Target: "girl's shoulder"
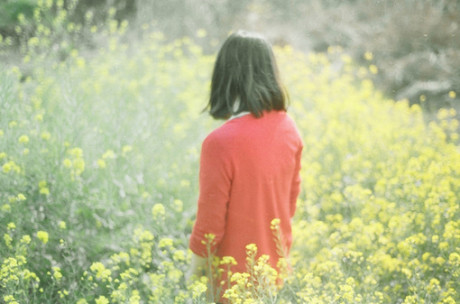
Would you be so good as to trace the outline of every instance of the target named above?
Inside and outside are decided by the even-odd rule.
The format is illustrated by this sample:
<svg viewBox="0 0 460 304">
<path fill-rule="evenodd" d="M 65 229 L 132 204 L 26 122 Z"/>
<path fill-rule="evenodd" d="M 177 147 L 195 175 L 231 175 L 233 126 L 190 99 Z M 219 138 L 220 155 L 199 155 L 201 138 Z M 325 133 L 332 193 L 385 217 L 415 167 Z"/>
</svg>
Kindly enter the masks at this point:
<svg viewBox="0 0 460 304">
<path fill-rule="evenodd" d="M 229 120 L 208 134 L 203 143 L 206 144 L 221 146 L 226 146 L 235 144 L 242 140 L 246 142 L 246 138 L 254 138 L 254 136 L 263 136 L 267 135 L 267 129 L 269 134 L 278 129 L 283 129 L 289 133 L 294 133 L 300 136 L 297 126 L 293 119 L 288 115 L 286 111 L 274 111 L 264 112 L 262 116 L 257 118 L 251 114 L 249 114 Z"/>
<path fill-rule="evenodd" d="M 228 125 L 228 122 L 225 122 L 225 123 L 215 129 L 208 134 L 205 138 L 203 142 L 203 146 L 205 146 L 222 147 L 234 134 L 233 128 Z"/>
</svg>

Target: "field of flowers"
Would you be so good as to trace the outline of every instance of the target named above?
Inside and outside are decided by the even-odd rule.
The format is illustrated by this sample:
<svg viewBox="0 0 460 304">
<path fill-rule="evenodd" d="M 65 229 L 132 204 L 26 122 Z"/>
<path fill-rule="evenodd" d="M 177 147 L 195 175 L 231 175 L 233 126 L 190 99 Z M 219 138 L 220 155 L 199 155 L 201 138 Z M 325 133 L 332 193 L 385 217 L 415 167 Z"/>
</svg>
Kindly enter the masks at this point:
<svg viewBox="0 0 460 304">
<path fill-rule="evenodd" d="M 187 247 L 196 209 L 198 160 L 201 142 L 208 132 L 220 124 L 200 112 L 206 103 L 214 56 L 205 55 L 194 41 L 207 39 L 203 30 L 195 37 L 169 42 L 148 24 L 134 38 L 124 35 L 129 25 L 111 20 L 106 29 L 86 28 L 67 22 L 63 8 L 51 27 L 41 26 L 34 37 L 27 37 L 21 51 L 21 65 L 0 65 L 0 303 L 206 303 L 206 279 L 186 284 L 184 277 L 191 257 Z M 336 46 L 324 54 L 303 54 L 289 47 L 276 48 L 276 54 L 291 100 L 289 112 L 299 125 L 305 144 L 302 167 L 303 185 L 294 222 L 294 242 L 291 254 L 292 271 L 281 290 L 268 293 L 251 293 L 244 275 L 239 277 L 232 298 L 233 303 L 455 303 L 460 301 L 460 172 L 459 124 L 452 109 L 441 109 L 434 120 L 427 122 L 419 106 L 388 100 L 372 86 L 372 75 L 379 72 L 369 53 L 364 54 L 370 66 L 359 67 Z M 72 39 L 56 35 L 57 28 L 67 32 L 87 31 L 98 38 L 102 47 L 91 51 L 77 47 Z M 455 92 L 449 92 L 450 99 L 458 98 Z M 12 43 L 7 39 L 0 39 L 2 45 Z"/>
</svg>

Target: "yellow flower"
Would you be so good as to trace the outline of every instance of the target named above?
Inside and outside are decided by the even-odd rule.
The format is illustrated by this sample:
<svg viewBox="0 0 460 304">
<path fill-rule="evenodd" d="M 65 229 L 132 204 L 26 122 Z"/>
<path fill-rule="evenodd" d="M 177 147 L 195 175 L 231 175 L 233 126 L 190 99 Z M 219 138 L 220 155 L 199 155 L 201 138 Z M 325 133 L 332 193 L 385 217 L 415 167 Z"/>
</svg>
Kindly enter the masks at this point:
<svg viewBox="0 0 460 304">
<path fill-rule="evenodd" d="M 237 263 L 235 259 L 231 256 L 225 256 L 221 259 L 220 264 L 223 265 L 237 265 Z"/>
<path fill-rule="evenodd" d="M 9 234 L 5 233 L 4 236 L 5 245 L 9 248 L 11 249 L 12 247 L 12 238 Z"/>
<path fill-rule="evenodd" d="M 205 29 L 199 29 L 196 34 L 198 38 L 202 38 L 206 37 L 207 33 Z"/>
<path fill-rule="evenodd" d="M 99 296 L 95 301 L 96 304 L 109 304 L 109 302 L 107 298 L 103 296 Z"/>
<path fill-rule="evenodd" d="M 122 154 L 125 155 L 129 152 L 132 151 L 132 146 L 128 145 L 124 145 L 126 146 L 123 146 L 122 150 Z"/>
<path fill-rule="evenodd" d="M 5 163 L 2 167 L 2 169 L 4 173 L 8 173 L 10 172 L 12 167 L 11 162 L 9 162 Z"/>
<path fill-rule="evenodd" d="M 29 137 L 27 135 L 23 135 L 21 136 L 20 136 L 18 140 L 20 144 L 21 143 L 28 143 L 29 141 Z"/>
<path fill-rule="evenodd" d="M 41 138 L 44 140 L 49 140 L 51 138 L 51 134 L 49 132 L 45 131 L 41 133 Z"/>
<path fill-rule="evenodd" d="M 373 58 L 373 53 L 369 51 L 368 51 L 364 53 L 364 57 L 366 60 L 371 61 Z"/>
<path fill-rule="evenodd" d="M 53 276 L 56 280 L 57 281 L 59 282 L 62 278 L 63 277 L 61 271 L 60 267 L 52 267 L 53 271 Z"/>
<path fill-rule="evenodd" d="M 3 164 L 2 169 L 4 173 L 8 173 L 12 171 L 17 172 L 15 173 L 19 173 L 21 172 L 21 168 L 13 161 L 6 162 L 8 163 Z"/>
<path fill-rule="evenodd" d="M 422 256 L 422 260 L 425 262 L 426 261 L 430 258 L 431 254 L 430 252 L 425 252 Z"/>
<path fill-rule="evenodd" d="M 437 264 L 442 265 L 445 263 L 445 259 L 442 257 L 437 257 L 435 261 L 436 261 Z"/>
<path fill-rule="evenodd" d="M 449 246 L 448 242 L 443 241 L 445 242 L 440 242 L 439 245 L 439 249 L 442 250 L 446 250 Z"/>
<path fill-rule="evenodd" d="M 39 193 L 45 195 L 49 195 L 50 193 L 48 186 L 47 188 L 47 184 L 46 180 L 43 180 L 39 182 Z"/>
<path fill-rule="evenodd" d="M 173 202 L 174 208 L 175 211 L 179 213 L 183 211 L 183 202 L 181 200 L 177 199 L 176 198 Z"/>
<path fill-rule="evenodd" d="M 369 71 L 373 74 L 377 74 L 378 73 L 378 69 L 376 65 L 370 65 L 369 67 Z"/>
<path fill-rule="evenodd" d="M 185 254 L 183 250 L 176 250 L 173 255 L 173 260 L 175 261 L 182 262 L 180 261 L 185 261 Z"/>
<path fill-rule="evenodd" d="M 192 297 L 193 299 L 197 299 L 207 291 L 207 282 L 204 282 L 197 280 L 193 282 L 188 288 L 192 293 Z"/>
<path fill-rule="evenodd" d="M 280 223 L 280 219 L 278 218 L 274 218 L 271 222 L 270 224 L 271 230 L 274 230 L 278 229 Z"/>
<path fill-rule="evenodd" d="M 29 235 L 25 235 L 21 238 L 20 243 L 25 244 L 29 244 L 31 241 L 31 237 Z"/>
<path fill-rule="evenodd" d="M 97 162 L 98 167 L 102 169 L 105 168 L 106 168 L 106 163 L 104 159 L 98 159 Z"/>
<path fill-rule="evenodd" d="M 84 171 L 85 167 L 85 163 L 83 159 L 81 158 L 75 158 L 73 162 L 73 166 L 75 170 L 75 175 L 79 175 Z"/>
<path fill-rule="evenodd" d="M 91 11 L 89 11 L 85 13 L 85 18 L 86 20 L 90 20 L 94 17 L 94 13 Z"/>
<path fill-rule="evenodd" d="M 139 291 L 137 290 L 133 290 L 132 293 L 131 297 L 129 299 L 129 304 L 139 304 L 141 299 L 139 293 Z"/>
<path fill-rule="evenodd" d="M 104 281 L 111 279 L 111 271 L 105 267 L 102 263 L 98 262 L 94 262 L 90 267 L 91 271 L 93 271 L 95 274 L 96 278 L 101 280 Z"/>
<path fill-rule="evenodd" d="M 44 244 L 46 244 L 48 242 L 49 236 L 47 232 L 45 231 L 38 231 L 36 235 L 37 235 L 38 239 Z"/>
<path fill-rule="evenodd" d="M 153 234 L 149 231 L 140 229 L 136 229 L 134 233 L 135 233 L 135 236 L 139 238 L 140 241 L 144 242 L 148 241 L 152 241 L 154 238 Z"/>
<path fill-rule="evenodd" d="M 74 157 L 76 158 L 80 158 L 83 157 L 83 150 L 80 148 L 76 147 L 72 149 L 70 149 L 68 153 Z"/>
<path fill-rule="evenodd" d="M 347 54 L 343 54 L 341 57 L 342 61 L 346 64 L 348 64 L 352 63 L 352 58 L 351 56 Z"/>
<path fill-rule="evenodd" d="M 165 237 L 165 238 L 160 239 L 158 247 L 161 248 L 165 248 L 167 247 L 172 248 L 173 246 L 173 240 L 170 238 Z"/>
<path fill-rule="evenodd" d="M 451 99 L 455 99 L 456 97 L 456 92 L 455 91 L 451 91 L 449 92 L 449 96 Z"/>
<path fill-rule="evenodd" d="M 64 221 L 60 221 L 58 224 L 59 228 L 63 230 L 66 229 L 66 222 Z"/>
<path fill-rule="evenodd" d="M 3 299 L 6 302 L 4 303 L 11 304 L 18 304 L 18 303 L 15 299 L 13 295 L 6 295 L 8 296 L 4 296 Z"/>
<path fill-rule="evenodd" d="M 154 219 L 156 220 L 160 219 L 164 219 L 165 215 L 165 210 L 164 206 L 160 203 L 156 203 L 152 208 L 152 214 Z"/>
<path fill-rule="evenodd" d="M 51 193 L 50 192 L 48 188 L 46 187 L 42 188 L 40 188 L 39 191 L 39 193 L 44 195 L 47 196 Z"/>
<path fill-rule="evenodd" d="M 184 188 L 186 188 L 190 186 L 190 181 L 188 180 L 181 180 L 180 182 L 180 186 Z"/>
<path fill-rule="evenodd" d="M 72 166 L 72 161 L 70 159 L 66 158 L 63 160 L 63 163 L 64 167 L 69 168 L 73 167 Z"/>
<path fill-rule="evenodd" d="M 258 249 L 256 245 L 257 244 L 252 243 L 247 245 L 246 246 L 246 252 L 248 256 L 255 256 L 255 253 L 256 255 Z"/>
<path fill-rule="evenodd" d="M 449 255 L 449 262 L 450 264 L 456 266 L 454 267 L 459 267 L 460 265 L 460 254 L 456 252 L 454 252 Z"/>
<path fill-rule="evenodd" d="M 11 206 L 8 204 L 4 204 L 3 206 L 2 204 L 1 210 L 6 213 L 11 212 Z"/>
<path fill-rule="evenodd" d="M 114 151 L 109 149 L 109 150 L 106 151 L 102 156 L 103 159 L 114 159 L 116 156 L 114 152 Z"/>
<path fill-rule="evenodd" d="M 200 242 L 204 245 L 208 245 L 207 246 L 209 245 L 212 246 L 214 245 L 215 235 L 216 234 L 208 233 L 204 235 L 205 239 Z"/>
<path fill-rule="evenodd" d="M 117 254 L 115 254 L 110 257 L 112 263 L 117 264 L 121 263 L 122 262 L 126 264 L 128 267 L 130 264 L 130 256 L 128 253 L 124 252 L 120 252 Z"/>
</svg>

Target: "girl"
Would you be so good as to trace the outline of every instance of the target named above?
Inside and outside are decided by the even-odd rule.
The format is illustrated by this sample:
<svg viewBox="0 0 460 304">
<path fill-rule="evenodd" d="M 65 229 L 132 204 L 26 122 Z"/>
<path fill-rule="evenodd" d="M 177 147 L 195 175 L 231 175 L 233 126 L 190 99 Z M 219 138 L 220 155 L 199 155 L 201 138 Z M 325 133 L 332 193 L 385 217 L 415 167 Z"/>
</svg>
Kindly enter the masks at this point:
<svg viewBox="0 0 460 304">
<path fill-rule="evenodd" d="M 299 176 L 301 153 L 303 145 L 296 126 L 286 113 L 286 94 L 280 82 L 274 55 L 270 44 L 260 35 L 240 31 L 229 36 L 219 51 L 215 64 L 212 77 L 210 98 L 207 107 L 211 116 L 217 119 L 228 119 L 225 123 L 207 136 L 202 145 L 199 178 L 200 184 L 197 217 L 191 236 L 189 246 L 193 253 L 190 275 L 200 275 L 201 268 L 205 268 L 208 252 L 206 248 L 206 235 L 211 233 L 214 237 L 211 248 L 212 253 L 218 257 L 231 256 L 238 262 L 231 270 L 235 272 L 246 272 L 246 245 L 255 244 L 258 249 L 258 255 L 266 254 L 270 256 L 269 264 L 276 269 L 280 251 L 274 239 L 270 224 L 273 219 L 279 219 L 283 251 L 287 254 L 291 244 L 291 219 L 294 215 L 300 184 Z"/>
</svg>

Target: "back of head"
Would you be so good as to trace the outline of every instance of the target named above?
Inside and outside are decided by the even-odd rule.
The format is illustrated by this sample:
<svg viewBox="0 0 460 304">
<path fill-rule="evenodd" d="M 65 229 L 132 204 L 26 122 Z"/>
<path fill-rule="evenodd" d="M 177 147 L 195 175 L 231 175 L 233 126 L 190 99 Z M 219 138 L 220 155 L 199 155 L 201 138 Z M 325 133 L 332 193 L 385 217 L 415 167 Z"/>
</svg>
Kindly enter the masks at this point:
<svg viewBox="0 0 460 304">
<path fill-rule="evenodd" d="M 254 116 L 259 117 L 263 114 L 263 111 L 280 110 L 286 110 L 286 94 L 280 82 L 279 77 L 278 70 L 272 48 L 268 41 L 260 35 L 243 31 L 239 31 L 230 35 L 222 46 L 218 54 L 215 64 L 212 78 L 210 99 L 207 107 L 211 115 L 215 118 L 225 119 L 234 114 L 245 111 L 251 112 Z"/>
</svg>

